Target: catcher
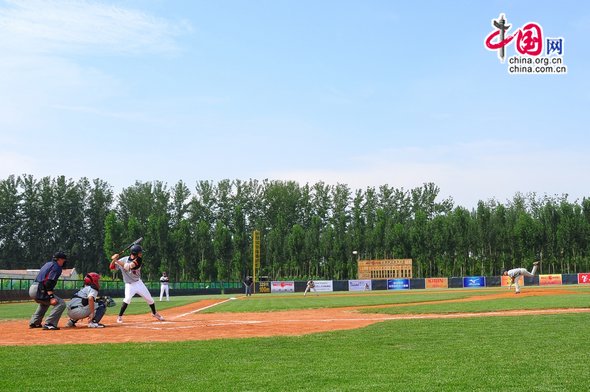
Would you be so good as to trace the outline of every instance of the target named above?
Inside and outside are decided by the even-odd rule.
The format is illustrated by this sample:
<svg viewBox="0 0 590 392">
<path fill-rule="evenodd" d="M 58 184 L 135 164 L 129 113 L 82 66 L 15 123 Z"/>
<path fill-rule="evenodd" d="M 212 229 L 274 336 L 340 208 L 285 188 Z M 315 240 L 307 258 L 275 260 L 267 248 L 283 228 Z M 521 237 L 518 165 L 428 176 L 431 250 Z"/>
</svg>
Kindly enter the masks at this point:
<svg viewBox="0 0 590 392">
<path fill-rule="evenodd" d="M 90 272 L 84 278 L 84 287 L 74 294 L 72 299 L 67 306 L 67 314 L 70 319 L 65 326 L 70 328 L 75 327 L 77 322 L 82 319 L 88 318 L 88 328 L 103 328 L 106 326 L 100 322 L 106 311 L 106 307 L 110 307 L 116 304 L 109 296 L 99 297 L 98 292 L 100 288 L 100 275 L 94 272 Z"/>
</svg>

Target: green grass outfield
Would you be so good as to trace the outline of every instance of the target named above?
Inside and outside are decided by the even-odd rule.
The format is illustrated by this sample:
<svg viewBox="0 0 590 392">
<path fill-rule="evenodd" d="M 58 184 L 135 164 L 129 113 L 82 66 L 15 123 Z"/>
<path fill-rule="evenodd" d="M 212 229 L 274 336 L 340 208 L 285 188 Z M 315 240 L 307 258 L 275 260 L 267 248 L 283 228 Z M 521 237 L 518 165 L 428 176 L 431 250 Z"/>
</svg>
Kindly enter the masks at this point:
<svg viewBox="0 0 590 392">
<path fill-rule="evenodd" d="M 356 330 L 331 332 L 295 337 L 256 338 L 164 343 L 138 343 L 17 347 L 0 347 L 0 386 L 7 391 L 50 389 L 74 391 L 370 391 L 581 391 L 589 389 L 590 383 L 588 338 L 590 334 L 590 313 L 569 314 L 455 319 L 422 319 L 387 321 Z M 229 301 L 209 311 L 250 311 L 392 304 L 400 303 L 405 305 L 369 310 L 389 313 L 462 312 L 575 307 L 590 308 L 590 287 L 564 286 L 545 296 L 518 296 L 474 302 L 441 303 L 440 301 L 468 296 L 498 294 L 506 289 L 490 289 L 322 294 L 303 298 L 301 294 L 257 295 L 242 301 Z M 29 303 L 0 305 L 0 319 L 28 318 L 34 306 Z M 170 303 L 156 302 L 160 308 L 188 303 L 205 297 L 173 297 Z M 142 314 L 149 309 L 141 299 L 135 299 L 127 311 Z M 524 288 L 532 293 L 539 288 Z M 430 303 L 412 305 L 411 302 Z"/>
</svg>

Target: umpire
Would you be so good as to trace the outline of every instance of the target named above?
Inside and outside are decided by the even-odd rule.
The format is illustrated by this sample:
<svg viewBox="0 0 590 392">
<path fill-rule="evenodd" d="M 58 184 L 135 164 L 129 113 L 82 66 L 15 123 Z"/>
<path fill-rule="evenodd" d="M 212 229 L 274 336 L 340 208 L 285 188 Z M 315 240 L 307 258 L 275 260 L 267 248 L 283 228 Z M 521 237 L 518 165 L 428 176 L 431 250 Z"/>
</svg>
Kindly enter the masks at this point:
<svg viewBox="0 0 590 392">
<path fill-rule="evenodd" d="M 36 311 L 32 316 L 29 325 L 30 328 L 42 328 L 45 330 L 59 330 L 58 323 L 61 316 L 66 307 L 65 301 L 54 294 L 54 288 L 61 274 L 67 260 L 67 256 L 64 252 L 60 251 L 53 254 L 53 259 L 44 264 L 30 288 L 29 293 L 30 298 L 39 304 Z M 50 306 L 54 306 L 54 308 L 48 316 L 44 325 L 42 325 L 42 320 Z"/>
</svg>

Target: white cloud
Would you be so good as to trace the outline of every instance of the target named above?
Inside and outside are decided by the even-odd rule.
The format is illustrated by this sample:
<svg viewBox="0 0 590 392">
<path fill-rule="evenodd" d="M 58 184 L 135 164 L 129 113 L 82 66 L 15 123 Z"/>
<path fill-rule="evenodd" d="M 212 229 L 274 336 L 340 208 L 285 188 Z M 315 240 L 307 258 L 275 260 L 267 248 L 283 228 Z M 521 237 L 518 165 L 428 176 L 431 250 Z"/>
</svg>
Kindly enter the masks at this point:
<svg viewBox="0 0 590 392">
<path fill-rule="evenodd" d="M 0 151 L 0 179 L 4 179 L 9 177 L 11 175 L 17 176 L 23 174 L 33 174 L 37 165 L 32 158 L 25 155 L 20 154 L 8 151 Z"/>
<path fill-rule="evenodd" d="M 5 6 L 0 8 L 0 49 L 18 52 L 42 54 L 47 53 L 59 53 L 86 52 L 94 54 L 107 53 L 131 53 L 157 51 L 168 51 L 177 49 L 173 37 L 191 29 L 187 22 L 172 23 L 166 20 L 148 15 L 142 12 L 102 3 L 80 0 L 29 0 L 23 1 L 12 0 L 4 1 Z"/>
<path fill-rule="evenodd" d="M 89 105 L 104 101 L 117 92 L 125 91 L 121 83 L 109 75 L 97 69 L 81 66 L 64 58 L 34 55 L 32 56 L 14 56 L 10 58 L 0 59 L 0 84 L 4 92 L 0 95 L 0 133 L 7 132 L 22 132 L 27 130 L 42 129 L 49 131 L 52 120 L 57 116 L 55 108 L 61 105 Z"/>
<path fill-rule="evenodd" d="M 314 183 L 320 181 L 330 184 L 342 183 L 349 185 L 353 189 L 363 189 L 369 186 L 377 187 L 384 184 L 397 188 L 410 189 L 431 181 L 439 187 L 441 198 L 453 197 L 455 204 L 470 208 L 474 208 L 479 200 L 486 201 L 493 198 L 502 203 L 512 199 L 517 192 L 525 194 L 533 192 L 540 196 L 546 194 L 550 196 L 568 194 L 572 200 L 590 197 L 586 185 L 582 179 L 586 177 L 586 168 L 590 166 L 590 158 L 582 152 L 553 150 L 515 144 L 485 141 L 480 143 L 443 146 L 428 148 L 405 148 L 377 151 L 370 156 L 356 156 L 357 168 L 349 170 L 277 170 L 267 173 L 266 177 L 273 179 L 294 180 L 300 183 Z"/>
<path fill-rule="evenodd" d="M 127 56 L 137 54 L 166 53 L 177 50 L 175 37 L 191 29 L 185 22 L 176 22 L 151 16 L 143 12 L 101 2 L 82 0 L 0 0 L 0 84 L 3 92 L 0 96 L 0 132 L 22 133 L 37 130 L 49 132 L 53 129 L 66 129 L 60 119 L 68 120 L 73 111 L 124 118 L 135 118 L 142 117 L 137 113 L 126 113 L 125 108 L 118 112 L 111 109 L 113 98 L 126 97 L 128 81 L 118 79 L 114 74 L 99 65 L 89 65 L 88 59 L 82 59 L 80 55 L 90 55 L 94 58 L 116 55 Z M 60 123 L 53 128 L 53 119 Z M 66 114 L 63 109 L 71 109 Z"/>
</svg>

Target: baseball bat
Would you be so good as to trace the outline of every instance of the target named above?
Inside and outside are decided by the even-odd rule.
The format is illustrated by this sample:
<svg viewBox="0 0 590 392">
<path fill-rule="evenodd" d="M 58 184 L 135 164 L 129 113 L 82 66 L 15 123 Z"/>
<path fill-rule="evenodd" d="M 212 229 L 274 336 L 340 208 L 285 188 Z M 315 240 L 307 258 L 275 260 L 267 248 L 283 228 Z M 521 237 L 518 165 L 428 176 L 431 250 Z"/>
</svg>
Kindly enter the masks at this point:
<svg viewBox="0 0 590 392">
<path fill-rule="evenodd" d="M 123 253 L 129 249 L 133 246 L 139 244 L 143 239 L 143 237 L 139 237 L 139 238 L 130 244 L 124 249 L 117 254 L 121 254 Z"/>
</svg>

